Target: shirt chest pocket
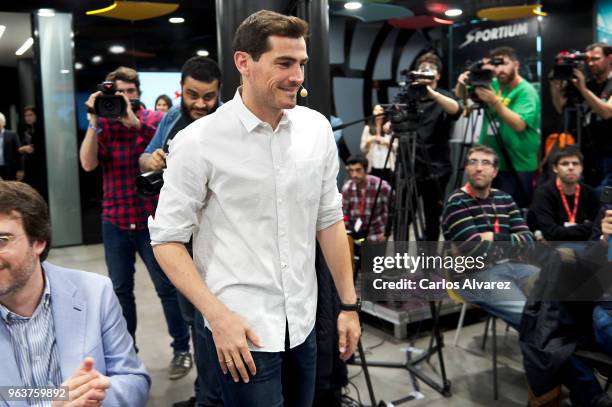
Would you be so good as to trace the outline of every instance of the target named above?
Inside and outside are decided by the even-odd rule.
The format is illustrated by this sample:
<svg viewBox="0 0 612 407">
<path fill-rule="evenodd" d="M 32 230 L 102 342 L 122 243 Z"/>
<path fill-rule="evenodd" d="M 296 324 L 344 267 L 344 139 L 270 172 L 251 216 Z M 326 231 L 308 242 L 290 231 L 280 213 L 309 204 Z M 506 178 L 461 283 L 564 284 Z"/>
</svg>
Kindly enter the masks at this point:
<svg viewBox="0 0 612 407">
<path fill-rule="evenodd" d="M 318 201 L 321 193 L 323 168 L 322 167 L 322 161 L 319 157 L 314 159 L 300 160 L 295 161 L 296 181 L 296 200 L 299 202 L 309 202 L 313 203 Z"/>
</svg>

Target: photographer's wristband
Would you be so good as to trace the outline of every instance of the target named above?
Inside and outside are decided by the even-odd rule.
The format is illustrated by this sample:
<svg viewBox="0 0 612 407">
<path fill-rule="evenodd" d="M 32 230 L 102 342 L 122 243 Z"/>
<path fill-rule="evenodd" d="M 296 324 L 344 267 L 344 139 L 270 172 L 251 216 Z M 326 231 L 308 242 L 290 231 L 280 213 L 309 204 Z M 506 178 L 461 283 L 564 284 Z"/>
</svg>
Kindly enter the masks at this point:
<svg viewBox="0 0 612 407">
<path fill-rule="evenodd" d="M 99 127 L 95 126 L 90 123 L 88 125 L 88 129 L 92 129 L 96 135 L 100 134 L 102 131 L 103 130 Z"/>
</svg>

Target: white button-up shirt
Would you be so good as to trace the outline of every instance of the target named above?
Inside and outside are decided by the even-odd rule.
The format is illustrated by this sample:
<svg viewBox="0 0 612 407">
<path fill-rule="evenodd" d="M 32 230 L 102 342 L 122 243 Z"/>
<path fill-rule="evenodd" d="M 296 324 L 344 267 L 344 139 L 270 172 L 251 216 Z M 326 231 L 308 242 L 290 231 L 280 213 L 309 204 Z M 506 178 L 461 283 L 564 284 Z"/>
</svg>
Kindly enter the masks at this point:
<svg viewBox="0 0 612 407">
<path fill-rule="evenodd" d="M 196 121 L 177 134 L 171 146 L 155 219 L 149 219 L 149 227 L 153 244 L 168 242 L 188 242 L 193 232 L 194 262 L 211 292 L 230 309 L 248 322 L 265 345 L 251 350 L 275 352 L 284 351 L 286 322 L 288 323 L 291 348 L 303 343 L 314 327 L 317 301 L 317 284 L 315 270 L 316 231 L 324 229 L 342 220 L 341 196 L 338 191 L 336 181 L 339 166 L 336 146 L 330 124 L 321 114 L 301 106 L 285 111 L 276 129 L 259 119 L 243 104 L 240 94 L 236 92 L 234 99 L 218 108 L 216 112 Z"/>
</svg>

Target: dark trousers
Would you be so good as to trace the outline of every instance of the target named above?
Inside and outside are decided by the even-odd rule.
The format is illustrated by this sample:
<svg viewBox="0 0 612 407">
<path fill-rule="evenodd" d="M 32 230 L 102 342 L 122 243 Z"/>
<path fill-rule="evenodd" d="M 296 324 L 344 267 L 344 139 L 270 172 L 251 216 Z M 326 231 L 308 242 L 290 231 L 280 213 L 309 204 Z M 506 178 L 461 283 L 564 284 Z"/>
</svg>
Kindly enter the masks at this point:
<svg viewBox="0 0 612 407">
<path fill-rule="evenodd" d="M 171 346 L 175 352 L 189 351 L 189 329 L 181 314 L 178 302 L 177 291 L 156 261 L 150 243 L 150 238 L 148 229 L 126 231 L 119 228 L 107 221 L 103 221 L 102 228 L 102 234 L 105 252 L 105 260 L 114 289 L 122 308 L 123 315 L 127 323 L 128 331 L 135 341 L 135 334 L 137 323 L 136 307 L 134 293 L 135 256 L 137 252 L 145 264 L 161 302 L 169 334 L 173 339 Z"/>
<path fill-rule="evenodd" d="M 286 336 L 285 352 L 251 352 L 257 369 L 257 374 L 251 377 L 249 383 L 245 383 L 241 380 L 237 383 L 233 381 L 230 373 L 224 375 L 217 361 L 216 372 L 221 385 L 224 405 L 228 407 L 311 407 L 313 403 L 316 371 L 316 357 L 317 353 L 315 332 L 314 328 L 304 343 L 290 350 Z M 206 329 L 206 339 L 210 354 L 216 355 L 216 350 L 211 331 Z"/>
<path fill-rule="evenodd" d="M 223 406 L 221 395 L 221 391 L 215 369 L 217 363 L 216 353 L 211 356 L 206 343 L 205 326 L 202 314 L 192 305 L 190 301 L 179 292 L 178 295 L 180 308 L 184 319 L 191 329 L 193 343 L 195 364 L 197 376 L 194 385 L 196 401 L 196 407 L 212 407 Z"/>
<path fill-rule="evenodd" d="M 423 203 L 423 211 L 425 219 L 425 229 L 424 233 L 426 241 L 438 241 L 440 232 L 440 219 L 442 212 L 445 199 L 445 195 L 446 187 L 449 181 L 450 175 L 437 178 L 437 185 L 435 180 L 419 181 L 417 184 L 418 192 L 422 199 Z"/>
</svg>

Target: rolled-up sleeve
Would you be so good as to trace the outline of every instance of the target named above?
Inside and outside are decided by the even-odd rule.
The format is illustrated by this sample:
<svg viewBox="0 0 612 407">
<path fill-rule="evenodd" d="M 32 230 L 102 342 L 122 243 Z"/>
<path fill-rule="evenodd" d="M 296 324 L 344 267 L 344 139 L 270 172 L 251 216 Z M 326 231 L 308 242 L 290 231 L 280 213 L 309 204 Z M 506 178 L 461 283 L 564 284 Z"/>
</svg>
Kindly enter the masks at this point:
<svg viewBox="0 0 612 407">
<path fill-rule="evenodd" d="M 326 126 L 324 131 L 327 133 L 325 137 L 326 143 L 326 150 L 323 165 L 323 170 L 322 185 L 316 225 L 317 231 L 323 230 L 336 223 L 343 220 L 342 203 L 342 196 L 339 192 L 337 186 L 337 179 L 339 168 L 338 154 L 336 145 L 332 130 L 328 123 L 325 123 Z"/>
<path fill-rule="evenodd" d="M 201 140 L 198 127 L 192 128 L 190 127 L 180 132 L 171 145 L 169 154 L 167 158 L 167 168 L 164 173 L 164 184 L 161 191 L 155 217 L 149 217 L 149 228 L 152 245 L 170 242 L 188 242 L 197 223 L 198 215 L 202 208 L 207 194 L 207 166 L 202 151 Z"/>
</svg>

